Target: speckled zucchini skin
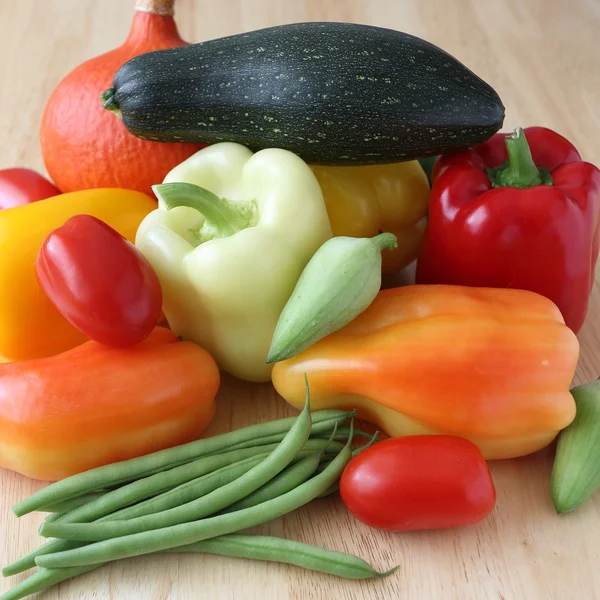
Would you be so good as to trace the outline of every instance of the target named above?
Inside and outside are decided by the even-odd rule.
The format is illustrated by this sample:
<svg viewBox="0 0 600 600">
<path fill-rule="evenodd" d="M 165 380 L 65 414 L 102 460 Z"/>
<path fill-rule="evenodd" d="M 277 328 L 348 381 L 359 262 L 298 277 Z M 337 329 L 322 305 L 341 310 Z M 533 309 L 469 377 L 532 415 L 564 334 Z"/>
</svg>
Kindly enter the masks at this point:
<svg viewBox="0 0 600 600">
<path fill-rule="evenodd" d="M 414 36 L 384 28 L 342 23 L 301 23 L 264 29 L 183 47 L 144 54 L 127 62 L 116 74 L 113 88 L 104 95 L 106 109 L 120 110 L 127 130 L 143 139 L 171 142 L 204 142 L 235 141 L 256 150 L 267 147 L 288 148 L 310 163 L 336 165 L 386 163 L 434 155 L 480 143 L 497 131 L 503 124 L 504 108 L 499 96 L 491 87 L 445 51 Z"/>
</svg>

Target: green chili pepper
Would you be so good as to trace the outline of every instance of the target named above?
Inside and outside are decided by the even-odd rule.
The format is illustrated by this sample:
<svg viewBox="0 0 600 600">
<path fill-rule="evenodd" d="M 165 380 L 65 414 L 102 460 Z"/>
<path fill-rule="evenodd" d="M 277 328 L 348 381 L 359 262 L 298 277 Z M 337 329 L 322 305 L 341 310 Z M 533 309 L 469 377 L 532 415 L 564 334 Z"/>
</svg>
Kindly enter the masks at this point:
<svg viewBox="0 0 600 600">
<path fill-rule="evenodd" d="M 381 287 L 381 250 L 396 248 L 397 242 L 396 237 L 388 232 L 371 238 L 336 237 L 327 241 L 315 254 L 304 270 L 291 296 L 279 317 L 266 362 L 278 362 L 292 357 L 353 320 L 371 304 Z"/>
<path fill-rule="evenodd" d="M 576 387 L 571 391 L 576 403 L 576 416 L 572 423 L 560 433 L 551 479 L 552 499 L 558 513 L 564 513 L 574 510 L 590 498 L 600 485 L 600 380 Z"/>
</svg>

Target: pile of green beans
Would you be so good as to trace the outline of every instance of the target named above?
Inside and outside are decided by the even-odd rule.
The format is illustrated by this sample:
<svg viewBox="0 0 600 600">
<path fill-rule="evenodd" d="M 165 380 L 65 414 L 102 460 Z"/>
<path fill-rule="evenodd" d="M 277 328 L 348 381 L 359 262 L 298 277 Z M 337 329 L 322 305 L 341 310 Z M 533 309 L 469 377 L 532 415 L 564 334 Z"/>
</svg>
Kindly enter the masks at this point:
<svg viewBox="0 0 600 600">
<path fill-rule="evenodd" d="M 41 536 L 56 538 L 4 568 L 1 573 L 8 577 L 38 565 L 38 570 L 1 596 L 0 600 L 17 600 L 118 559 L 159 552 L 194 552 L 281 562 L 352 579 L 387 576 L 396 569 L 380 574 L 358 557 L 288 540 L 269 537 L 242 535 L 238 532 L 284 515 L 320 496 L 335 491 L 341 473 L 352 456 L 353 425 L 342 425 L 355 414 L 338 410 L 310 412 L 308 387 L 306 405 L 298 417 L 257 425 L 85 472 L 50 485 L 12 508 L 17 517 L 37 510 L 51 513 L 40 526 Z M 375 437 L 359 432 L 363 436 L 372 438 L 363 448 L 373 443 Z"/>
</svg>

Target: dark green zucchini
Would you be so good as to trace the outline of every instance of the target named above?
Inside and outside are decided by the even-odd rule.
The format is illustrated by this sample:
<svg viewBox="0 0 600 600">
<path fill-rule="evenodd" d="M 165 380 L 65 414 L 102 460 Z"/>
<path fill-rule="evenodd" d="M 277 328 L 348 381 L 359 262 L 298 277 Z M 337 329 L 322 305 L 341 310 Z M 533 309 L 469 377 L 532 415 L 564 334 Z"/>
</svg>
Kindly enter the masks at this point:
<svg viewBox="0 0 600 600">
<path fill-rule="evenodd" d="M 423 158 L 419 158 L 419 162 L 423 170 L 427 177 L 430 187 L 432 183 L 432 173 L 437 157 L 438 156 L 430 156 Z"/>
<path fill-rule="evenodd" d="M 302 23 L 273 27 L 178 48 L 152 52 L 133 58 L 118 70 L 111 89 L 103 94 L 104 107 L 120 113 L 129 132 L 143 139 L 170 142 L 237 142 L 256 150 L 267 147 L 287 148 L 309 162 L 335 165 L 395 162 L 439 154 L 483 142 L 502 126 L 505 111 L 499 96 L 491 87 L 445 51 L 419 38 L 392 30 L 362 25 L 338 23 Z"/>
</svg>

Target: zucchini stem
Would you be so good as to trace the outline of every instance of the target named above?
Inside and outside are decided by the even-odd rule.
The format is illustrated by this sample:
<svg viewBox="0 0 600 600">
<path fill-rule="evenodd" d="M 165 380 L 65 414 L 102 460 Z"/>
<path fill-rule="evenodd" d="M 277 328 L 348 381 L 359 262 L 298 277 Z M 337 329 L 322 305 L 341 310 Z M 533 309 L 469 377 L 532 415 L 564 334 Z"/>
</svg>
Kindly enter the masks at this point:
<svg viewBox="0 0 600 600">
<path fill-rule="evenodd" d="M 116 90 L 113 86 L 101 94 L 100 98 L 102 103 L 103 108 L 112 112 L 117 116 L 122 119 L 122 113 L 119 105 L 115 97 Z"/>
</svg>

